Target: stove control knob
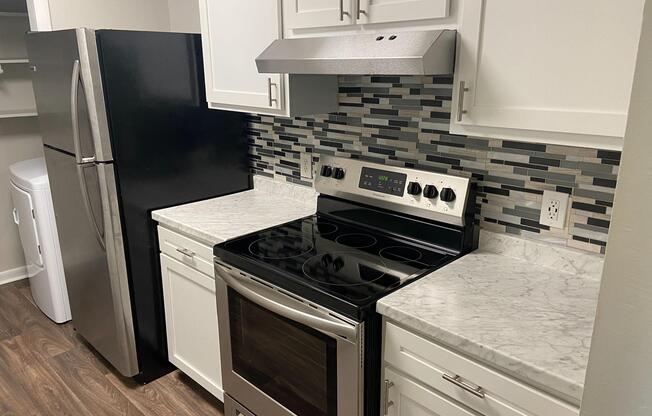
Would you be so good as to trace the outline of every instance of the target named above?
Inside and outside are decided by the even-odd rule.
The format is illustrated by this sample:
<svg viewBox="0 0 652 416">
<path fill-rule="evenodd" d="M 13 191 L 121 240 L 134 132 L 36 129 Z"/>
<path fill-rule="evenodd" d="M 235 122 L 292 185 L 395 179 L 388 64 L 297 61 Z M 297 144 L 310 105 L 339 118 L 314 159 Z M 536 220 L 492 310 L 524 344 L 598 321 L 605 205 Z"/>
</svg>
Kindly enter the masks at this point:
<svg viewBox="0 0 652 416">
<path fill-rule="evenodd" d="M 328 253 L 323 256 L 322 255 L 321 262 L 323 267 L 326 268 L 327 268 L 332 264 L 333 260 L 332 256 Z"/>
<path fill-rule="evenodd" d="M 438 194 L 438 192 L 437 188 L 433 185 L 426 185 L 424 188 L 423 193 L 424 197 L 431 199 L 436 198 Z"/>
<path fill-rule="evenodd" d="M 340 257 L 338 257 L 333 260 L 333 269 L 335 272 L 339 272 L 344 266 L 344 260 Z"/>
<path fill-rule="evenodd" d="M 411 195 L 418 195 L 420 194 L 422 190 L 421 185 L 417 182 L 409 182 L 408 186 L 407 187 L 407 193 Z"/>
<path fill-rule="evenodd" d="M 451 202 L 455 200 L 456 199 L 456 195 L 452 188 L 442 188 L 441 192 L 440 193 L 440 199 L 445 202 Z"/>
<path fill-rule="evenodd" d="M 327 165 L 323 165 L 321 169 L 321 176 L 328 177 L 330 177 L 332 174 L 332 167 Z"/>
<path fill-rule="evenodd" d="M 340 168 L 335 168 L 333 171 L 333 178 L 339 180 L 343 179 L 345 175 L 345 173 L 344 169 Z"/>
</svg>

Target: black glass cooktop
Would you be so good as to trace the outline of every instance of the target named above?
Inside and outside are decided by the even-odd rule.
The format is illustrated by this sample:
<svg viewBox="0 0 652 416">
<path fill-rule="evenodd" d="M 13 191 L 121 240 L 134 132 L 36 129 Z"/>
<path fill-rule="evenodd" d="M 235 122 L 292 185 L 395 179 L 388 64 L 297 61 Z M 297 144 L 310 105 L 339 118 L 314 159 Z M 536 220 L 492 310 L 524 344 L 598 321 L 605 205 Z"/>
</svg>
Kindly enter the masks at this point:
<svg viewBox="0 0 652 416">
<path fill-rule="evenodd" d="M 326 300 L 318 294 L 358 307 L 369 305 L 406 282 L 451 261 L 457 255 L 428 246 L 393 237 L 366 227 L 354 225 L 319 215 L 315 215 L 223 243 L 215 247 L 215 253 L 219 259 L 259 278 L 270 281 L 320 304 Z M 299 287 L 316 290 L 318 295 L 307 293 Z"/>
</svg>

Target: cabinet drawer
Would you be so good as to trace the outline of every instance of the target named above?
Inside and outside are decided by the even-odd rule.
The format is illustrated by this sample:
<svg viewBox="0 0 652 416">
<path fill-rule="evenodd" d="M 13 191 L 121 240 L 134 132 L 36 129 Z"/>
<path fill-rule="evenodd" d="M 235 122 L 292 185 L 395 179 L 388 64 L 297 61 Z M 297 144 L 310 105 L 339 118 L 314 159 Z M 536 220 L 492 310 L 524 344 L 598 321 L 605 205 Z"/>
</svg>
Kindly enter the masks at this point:
<svg viewBox="0 0 652 416">
<path fill-rule="evenodd" d="M 579 410 L 573 406 L 477 363 L 395 325 L 387 321 L 385 334 L 384 361 L 393 367 L 406 373 L 423 383 L 488 416 L 578 416 Z M 478 388 L 478 395 L 464 389 L 459 383 L 463 384 L 470 390 Z"/>
<path fill-rule="evenodd" d="M 475 412 L 465 408 L 455 403 L 444 396 L 421 385 L 389 369 L 385 372 L 386 380 L 391 383 L 388 387 L 386 391 L 387 396 L 385 405 L 387 410 L 386 415 L 391 416 L 480 416 Z"/>
<path fill-rule="evenodd" d="M 214 278 L 213 253 L 212 247 L 199 242 L 163 227 L 159 226 L 158 230 L 159 244 L 161 252 L 182 263 L 196 269 L 209 276 Z"/>
</svg>

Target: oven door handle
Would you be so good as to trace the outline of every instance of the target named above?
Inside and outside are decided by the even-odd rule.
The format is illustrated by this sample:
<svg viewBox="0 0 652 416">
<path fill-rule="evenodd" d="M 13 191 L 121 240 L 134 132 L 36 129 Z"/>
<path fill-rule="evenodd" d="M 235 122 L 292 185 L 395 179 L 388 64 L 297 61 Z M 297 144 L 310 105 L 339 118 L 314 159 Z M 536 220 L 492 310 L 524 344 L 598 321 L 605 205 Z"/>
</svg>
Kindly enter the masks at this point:
<svg viewBox="0 0 652 416">
<path fill-rule="evenodd" d="M 270 299 L 259 293 L 247 287 L 228 271 L 218 269 L 218 273 L 225 283 L 245 298 L 268 310 L 293 321 L 298 322 L 315 329 L 336 336 L 342 336 L 350 340 L 356 340 L 358 334 L 357 327 L 352 325 L 348 325 L 341 321 L 335 321 L 338 318 L 328 319 L 295 309 L 288 305 L 275 300 Z"/>
</svg>

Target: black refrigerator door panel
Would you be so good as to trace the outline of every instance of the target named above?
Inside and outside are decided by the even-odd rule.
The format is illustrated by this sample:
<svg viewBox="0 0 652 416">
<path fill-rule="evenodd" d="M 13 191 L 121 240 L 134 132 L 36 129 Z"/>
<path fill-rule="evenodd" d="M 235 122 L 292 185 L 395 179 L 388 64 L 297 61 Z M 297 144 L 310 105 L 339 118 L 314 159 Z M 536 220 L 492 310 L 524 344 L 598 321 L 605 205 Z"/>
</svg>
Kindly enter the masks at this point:
<svg viewBox="0 0 652 416">
<path fill-rule="evenodd" d="M 244 114 L 209 110 L 205 101 L 200 35 L 165 33 L 116 31 L 97 31 L 97 37 L 112 147 L 116 169 L 131 285 L 141 370 L 143 380 L 151 379 L 160 374 L 162 363 L 168 363 L 158 248 L 155 224 L 149 217 L 152 210 L 232 193 L 251 188 L 247 157 L 246 123 Z"/>
</svg>

